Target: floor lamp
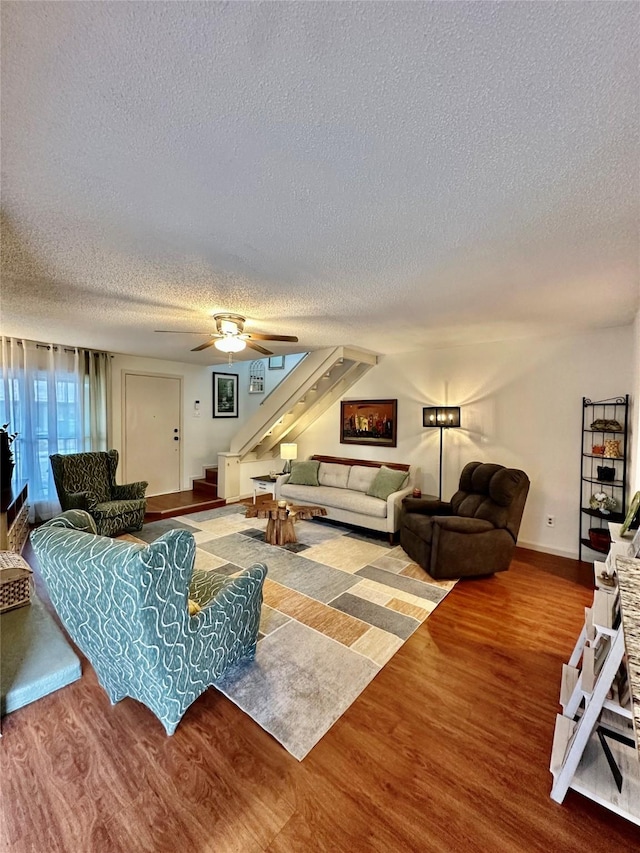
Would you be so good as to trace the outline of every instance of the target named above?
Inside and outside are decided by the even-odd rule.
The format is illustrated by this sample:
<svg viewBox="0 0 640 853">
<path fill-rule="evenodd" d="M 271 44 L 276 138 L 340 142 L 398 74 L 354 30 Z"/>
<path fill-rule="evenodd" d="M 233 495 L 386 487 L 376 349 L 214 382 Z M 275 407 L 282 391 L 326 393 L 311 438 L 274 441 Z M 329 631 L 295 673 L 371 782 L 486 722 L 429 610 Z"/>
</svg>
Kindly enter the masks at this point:
<svg viewBox="0 0 640 853">
<path fill-rule="evenodd" d="M 439 465 L 439 491 L 438 498 L 442 500 L 442 470 L 443 430 L 450 428 L 460 428 L 460 407 L 448 407 L 429 407 L 423 408 L 423 427 L 440 428 Z"/>
</svg>

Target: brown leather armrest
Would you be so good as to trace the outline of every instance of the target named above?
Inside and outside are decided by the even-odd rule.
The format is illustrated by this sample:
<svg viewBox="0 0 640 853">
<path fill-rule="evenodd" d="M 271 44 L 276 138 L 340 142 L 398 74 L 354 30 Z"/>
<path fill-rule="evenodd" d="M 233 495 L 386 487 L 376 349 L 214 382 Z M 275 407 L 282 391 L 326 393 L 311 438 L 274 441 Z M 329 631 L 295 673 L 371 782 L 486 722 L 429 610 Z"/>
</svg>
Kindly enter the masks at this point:
<svg viewBox="0 0 640 853">
<path fill-rule="evenodd" d="M 450 502 L 445 502 L 432 498 L 415 498 L 408 496 L 402 500 L 403 511 L 408 512 L 419 513 L 429 515 L 439 515 L 444 516 L 452 513 L 452 508 Z"/>
<path fill-rule="evenodd" d="M 458 516 L 450 516 L 448 517 L 438 517 L 434 518 L 433 523 L 438 525 L 441 529 L 449 532 L 466 534 L 485 533 L 496 529 L 492 523 L 486 520 L 475 518 L 470 518 Z"/>
</svg>

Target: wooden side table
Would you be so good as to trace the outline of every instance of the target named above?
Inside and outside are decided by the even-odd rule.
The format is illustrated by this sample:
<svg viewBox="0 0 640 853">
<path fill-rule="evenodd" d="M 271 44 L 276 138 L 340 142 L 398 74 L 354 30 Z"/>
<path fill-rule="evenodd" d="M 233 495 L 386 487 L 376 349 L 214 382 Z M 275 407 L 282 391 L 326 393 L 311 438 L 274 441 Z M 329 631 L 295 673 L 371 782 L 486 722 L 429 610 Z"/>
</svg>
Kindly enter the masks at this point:
<svg viewBox="0 0 640 853">
<path fill-rule="evenodd" d="M 279 501 L 264 501 L 264 502 L 247 507 L 246 518 L 268 518 L 265 536 L 265 542 L 274 545 L 283 545 L 297 542 L 293 521 L 297 518 L 306 519 L 319 516 L 327 516 L 325 507 L 300 505 L 291 505 L 279 506 Z"/>
</svg>

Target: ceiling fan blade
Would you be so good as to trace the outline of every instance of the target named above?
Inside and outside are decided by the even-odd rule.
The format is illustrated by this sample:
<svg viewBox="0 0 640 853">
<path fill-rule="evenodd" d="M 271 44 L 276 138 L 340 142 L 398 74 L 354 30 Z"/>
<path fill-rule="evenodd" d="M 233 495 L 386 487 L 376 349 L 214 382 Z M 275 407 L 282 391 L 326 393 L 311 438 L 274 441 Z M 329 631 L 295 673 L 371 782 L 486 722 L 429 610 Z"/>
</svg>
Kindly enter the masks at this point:
<svg viewBox="0 0 640 853">
<path fill-rule="evenodd" d="M 199 351 L 203 350 L 215 344 L 215 340 L 212 339 L 196 347 L 191 349 L 192 352 Z"/>
<path fill-rule="evenodd" d="M 213 334 L 209 331 L 206 332 L 202 331 L 195 331 L 173 330 L 154 330 L 154 332 L 159 333 L 170 333 L 185 334 L 208 335 Z"/>
<path fill-rule="evenodd" d="M 261 333 L 255 333 L 251 332 L 253 333 L 248 333 L 248 339 L 265 340 L 279 341 L 288 342 L 298 342 L 298 337 L 294 336 L 278 335 L 267 334 Z"/>
<path fill-rule="evenodd" d="M 249 340 L 246 340 L 246 346 L 250 348 L 263 354 L 267 356 L 273 355 L 273 353 L 267 349 Z"/>
</svg>

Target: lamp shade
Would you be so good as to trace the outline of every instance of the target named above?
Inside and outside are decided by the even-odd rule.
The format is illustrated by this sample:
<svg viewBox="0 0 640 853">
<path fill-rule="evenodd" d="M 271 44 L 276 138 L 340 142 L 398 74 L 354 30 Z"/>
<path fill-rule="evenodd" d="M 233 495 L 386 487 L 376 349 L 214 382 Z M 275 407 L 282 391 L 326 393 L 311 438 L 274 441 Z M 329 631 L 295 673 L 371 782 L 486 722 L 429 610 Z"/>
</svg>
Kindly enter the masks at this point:
<svg viewBox="0 0 640 853">
<path fill-rule="evenodd" d="M 460 427 L 460 407 L 454 407 L 440 406 L 438 407 L 427 407 L 423 408 L 423 427 L 428 427 L 451 428 Z"/>
<path fill-rule="evenodd" d="M 283 459 L 288 461 L 297 459 L 297 443 L 280 443 L 280 457 Z"/>
<path fill-rule="evenodd" d="M 226 353 L 240 352 L 246 348 L 246 342 L 238 337 L 234 336 L 226 336 L 214 342 L 214 346 L 219 350 Z"/>
</svg>

